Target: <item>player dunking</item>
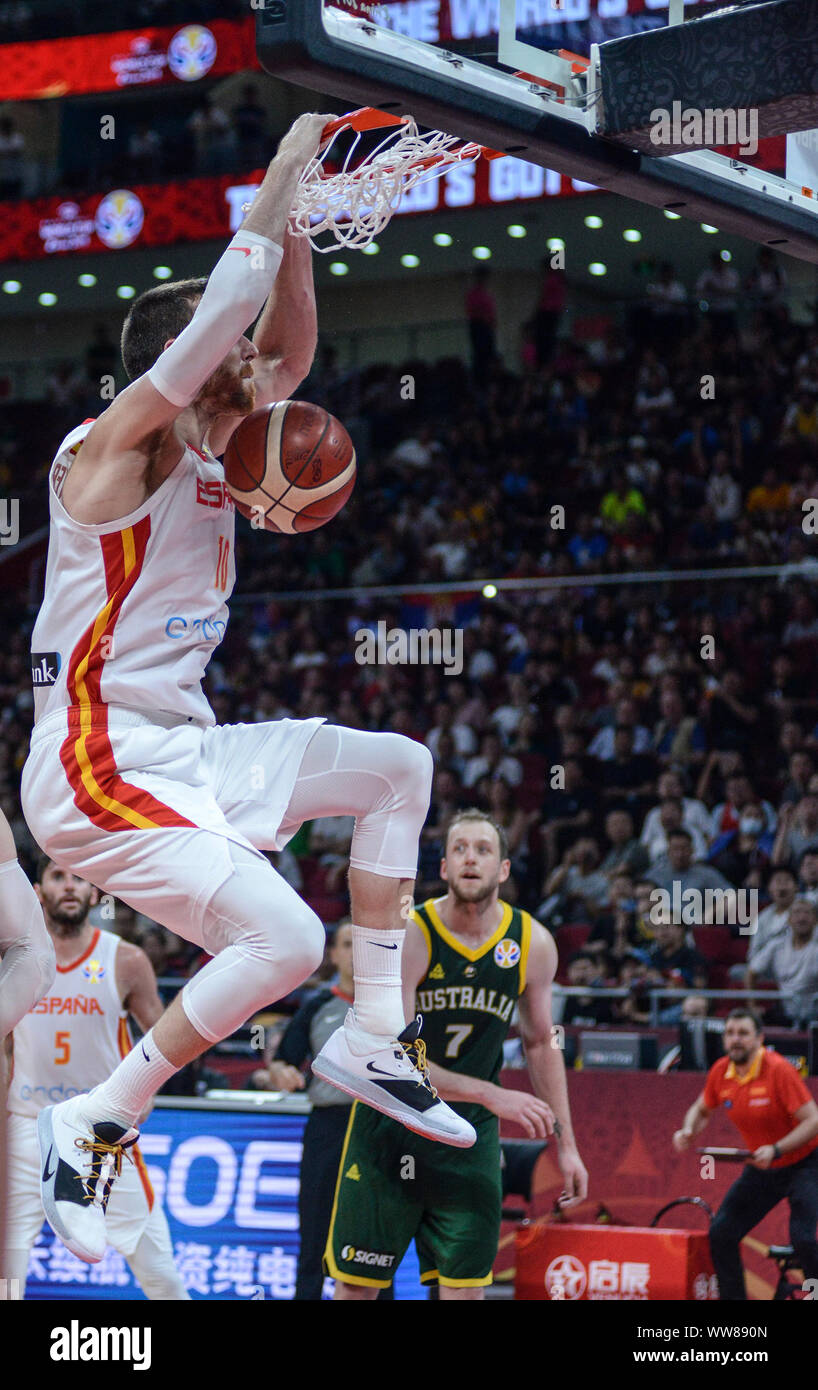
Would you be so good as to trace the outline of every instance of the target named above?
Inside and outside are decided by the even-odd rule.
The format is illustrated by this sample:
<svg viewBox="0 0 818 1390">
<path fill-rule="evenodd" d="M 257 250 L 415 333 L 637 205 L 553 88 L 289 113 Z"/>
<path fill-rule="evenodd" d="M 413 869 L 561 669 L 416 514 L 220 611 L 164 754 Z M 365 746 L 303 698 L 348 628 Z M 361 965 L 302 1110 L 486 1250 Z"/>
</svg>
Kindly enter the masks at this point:
<svg viewBox="0 0 818 1390">
<path fill-rule="evenodd" d="M 14 1067 L 8 1102 L 9 1148 L 6 1237 L 0 1272 L 12 1290 L 24 1289 L 29 1255 L 42 1225 L 36 1117 L 48 1102 L 85 1092 L 106 1076 L 132 1044 L 126 1019 L 130 1013 L 146 1031 L 163 1012 L 152 967 L 142 949 L 90 924 L 88 917 L 97 895 L 91 885 L 43 857 L 39 866 L 37 891 L 57 953 L 57 977 L 40 1004 L 22 1019 L 13 1032 Z M 124 1256 L 147 1297 L 164 1301 L 190 1299 L 173 1261 L 170 1231 L 161 1205 L 156 1201 L 143 1161 L 134 1147 L 134 1163 L 126 1164 L 113 1192 L 106 1216 L 108 1242 Z"/>
<path fill-rule="evenodd" d="M 218 460 L 238 423 L 255 408 L 290 395 L 308 371 L 317 337 L 310 246 L 288 233 L 288 214 L 300 174 L 317 149 L 326 116 L 302 115 L 283 139 L 242 225 L 208 279 L 155 288 L 136 300 L 123 329 L 122 356 L 131 382 L 96 421 L 70 433 L 57 454 L 49 479 L 51 528 L 44 600 L 31 640 L 40 678 L 35 690 L 35 727 L 22 781 L 23 808 L 33 833 L 48 856 L 207 950 L 213 956 L 107 1081 L 91 1093 L 45 1110 L 40 1117 L 44 1208 L 54 1231 L 80 1258 L 97 1262 L 105 1248 L 105 1196 L 153 1093 L 170 1075 L 304 979 L 322 960 L 325 934 L 317 916 L 273 869 L 261 851 L 281 848 L 306 819 L 341 814 L 356 816 L 350 859 L 355 1006 L 313 1063 L 319 1075 L 433 1138 L 464 1147 L 474 1142 L 474 1130 L 439 1099 L 425 1077 L 414 1024 L 404 1030 L 400 972 L 403 936 L 399 902 L 414 880 L 418 838 L 429 801 L 432 760 L 426 748 L 402 736 L 328 726 L 320 719 L 216 727 L 200 681 L 224 628 L 234 577 L 234 513 Z M 243 334 L 261 310 L 252 341 Z"/>
</svg>

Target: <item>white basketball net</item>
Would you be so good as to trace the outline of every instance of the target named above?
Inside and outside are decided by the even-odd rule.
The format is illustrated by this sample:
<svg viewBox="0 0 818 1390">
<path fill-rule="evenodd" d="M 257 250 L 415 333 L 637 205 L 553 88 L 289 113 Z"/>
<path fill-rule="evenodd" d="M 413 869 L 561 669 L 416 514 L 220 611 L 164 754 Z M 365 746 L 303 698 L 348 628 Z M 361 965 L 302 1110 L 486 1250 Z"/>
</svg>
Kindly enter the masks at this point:
<svg viewBox="0 0 818 1390">
<path fill-rule="evenodd" d="M 335 252 L 340 248 L 363 248 L 371 242 L 390 221 L 404 193 L 424 180 L 437 178 L 453 163 L 474 161 L 486 152 L 481 146 L 438 131 L 420 133 L 412 117 L 396 118 L 383 115 L 383 122 L 370 120 L 365 129 L 390 122 L 391 128 L 373 151 L 356 161 L 356 152 L 363 132 L 354 123 L 360 112 L 332 124 L 329 141 L 305 169 L 300 180 L 290 219 L 292 233 L 307 237 L 315 250 L 322 253 Z M 357 132 L 338 172 L 328 173 L 323 166 L 340 131 L 353 129 Z M 330 241 L 321 245 L 318 239 L 328 233 Z"/>
</svg>

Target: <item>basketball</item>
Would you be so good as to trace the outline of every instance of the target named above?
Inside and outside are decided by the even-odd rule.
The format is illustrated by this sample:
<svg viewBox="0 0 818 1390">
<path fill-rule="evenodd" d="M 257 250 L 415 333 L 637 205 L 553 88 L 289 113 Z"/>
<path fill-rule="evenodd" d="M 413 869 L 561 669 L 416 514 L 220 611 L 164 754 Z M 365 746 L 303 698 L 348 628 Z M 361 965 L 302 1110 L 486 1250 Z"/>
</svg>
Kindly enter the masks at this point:
<svg viewBox="0 0 818 1390">
<path fill-rule="evenodd" d="M 278 533 L 297 534 L 320 528 L 337 514 L 353 491 L 356 475 L 356 456 L 352 440 L 343 425 L 322 407 L 304 401 L 284 400 L 255 411 L 240 424 L 229 441 L 224 458 L 224 477 L 238 511 L 257 525 Z"/>
</svg>

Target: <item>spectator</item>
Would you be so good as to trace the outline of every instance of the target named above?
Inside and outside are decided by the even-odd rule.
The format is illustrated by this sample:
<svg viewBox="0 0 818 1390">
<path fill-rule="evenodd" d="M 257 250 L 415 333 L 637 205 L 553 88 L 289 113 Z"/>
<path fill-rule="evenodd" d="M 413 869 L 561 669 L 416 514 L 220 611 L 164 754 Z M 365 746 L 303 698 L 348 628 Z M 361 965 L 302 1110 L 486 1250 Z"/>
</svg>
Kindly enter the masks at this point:
<svg viewBox="0 0 818 1390">
<path fill-rule="evenodd" d="M 771 248 L 762 245 L 758 250 L 753 267 L 745 281 L 745 290 L 762 311 L 775 322 L 780 320 L 782 309 L 786 318 L 786 303 L 788 288 L 788 278 L 784 269 L 776 259 Z"/>
<path fill-rule="evenodd" d="M 613 533 L 623 530 L 628 519 L 632 514 L 643 518 L 647 511 L 642 493 L 636 488 L 630 485 L 624 470 L 619 470 L 614 475 L 611 488 L 602 498 L 599 515 L 607 531 Z"/>
<path fill-rule="evenodd" d="M 671 687 L 662 691 L 660 698 L 660 709 L 661 717 L 654 730 L 653 739 L 654 750 L 661 763 L 685 767 L 702 763 L 706 753 L 706 739 L 704 731 L 695 716 L 686 713 L 681 696 L 676 688 Z"/>
<path fill-rule="evenodd" d="M 437 721 L 428 734 L 425 741 L 433 756 L 437 756 L 438 741 L 443 732 L 449 733 L 454 741 L 455 749 L 459 756 L 467 757 L 476 753 L 477 743 L 474 732 L 468 724 L 454 722 L 454 708 L 448 700 L 439 700 L 435 707 Z"/>
<path fill-rule="evenodd" d="M 130 177 L 137 182 L 154 181 L 161 166 L 163 143 L 160 134 L 147 123 L 143 123 L 128 136 L 127 151 Z"/>
<path fill-rule="evenodd" d="M 620 872 L 611 876 L 609 909 L 601 913 L 595 921 L 592 934 L 585 947 L 586 951 L 595 954 L 603 954 L 617 970 L 621 962 L 635 949 L 647 949 L 652 942 L 654 934 L 646 935 L 637 910 L 633 879 L 629 874 Z"/>
<path fill-rule="evenodd" d="M 504 752 L 500 737 L 496 732 L 490 731 L 483 735 L 480 746 L 480 752 L 466 761 L 463 779 L 464 788 L 472 788 L 485 778 L 502 777 L 510 787 L 516 787 L 520 785 L 523 775 L 522 766 L 518 759 Z"/>
<path fill-rule="evenodd" d="M 559 914 L 563 921 L 592 920 L 609 899 L 609 885 L 607 877 L 599 868 L 600 859 L 597 841 L 590 837 L 582 837 L 563 856 L 562 863 L 547 876 L 543 888 L 544 898 L 537 915 L 546 919 Z"/>
<path fill-rule="evenodd" d="M 647 841 L 643 838 L 649 853 L 649 861 L 651 865 L 656 864 L 667 854 L 669 837 L 678 830 L 687 829 L 691 837 L 694 860 L 704 860 L 707 856 L 707 842 L 698 825 L 691 829 L 684 825 L 684 804 L 680 797 L 669 796 L 664 798 L 658 807 L 652 809 L 649 815 L 658 814 Z"/>
<path fill-rule="evenodd" d="M 566 290 L 564 270 L 552 264 L 552 259 L 548 257 L 542 260 L 542 278 L 536 310 L 532 321 L 536 363 L 538 369 L 546 366 L 553 356 L 561 318 L 565 308 L 566 298 Z"/>
<path fill-rule="evenodd" d="M 726 800 L 717 804 L 711 816 L 711 836 L 713 840 L 717 839 L 722 833 L 738 829 L 741 816 L 745 808 L 760 805 L 764 816 L 765 830 L 774 831 L 776 824 L 776 815 L 770 803 L 757 797 L 747 776 L 743 773 L 738 773 L 726 778 Z"/>
<path fill-rule="evenodd" d="M 641 813 L 643 806 L 651 794 L 655 780 L 655 760 L 651 755 L 635 752 L 635 732 L 629 725 L 618 725 L 614 731 L 613 758 L 601 762 L 596 776 L 602 797 L 608 803 L 615 801 L 623 803 L 634 813 Z"/>
<path fill-rule="evenodd" d="M 672 894 L 675 883 L 679 885 L 679 893 L 684 894 L 689 888 L 701 891 L 712 889 L 729 890 L 731 886 L 723 875 L 711 865 L 693 862 L 693 843 L 691 833 L 681 828 L 669 833 L 667 854 L 651 865 L 651 877 L 660 889 Z"/>
<path fill-rule="evenodd" d="M 808 848 L 802 854 L 798 867 L 798 894 L 818 906 L 818 851 Z"/>
<path fill-rule="evenodd" d="M 472 374 L 477 385 L 482 386 L 486 383 L 490 369 L 497 356 L 495 339 L 497 314 L 495 298 L 490 288 L 491 269 L 484 265 L 478 265 L 473 272 L 471 285 L 466 295 L 465 306 L 471 349 Z"/>
<path fill-rule="evenodd" d="M 808 848 L 815 848 L 818 852 L 818 796 L 811 793 L 802 797 L 795 807 L 791 801 L 781 805 L 778 830 L 773 847 L 772 858 L 775 864 L 785 865 L 798 863 Z"/>
<path fill-rule="evenodd" d="M 623 699 L 616 704 L 613 711 L 613 719 L 595 735 L 588 748 L 589 756 L 608 762 L 615 756 L 615 737 L 617 728 L 626 728 L 632 733 L 632 752 L 640 754 L 648 754 L 651 750 L 651 738 L 649 730 L 638 722 L 638 711 L 635 701 L 628 699 Z"/>
<path fill-rule="evenodd" d="M 593 517 L 588 512 L 582 512 L 577 519 L 577 530 L 568 542 L 567 548 L 572 557 L 577 568 L 581 570 L 598 568 L 599 562 L 603 560 L 609 548 L 609 542 L 603 531 L 595 529 Z"/>
<path fill-rule="evenodd" d="M 790 910 L 797 893 L 797 878 L 791 869 L 780 867 L 773 869 L 768 881 L 768 890 L 771 901 L 759 914 L 755 922 L 751 924 L 755 929 L 750 937 L 747 965 L 750 969 L 754 968 L 755 959 L 770 941 L 786 932 L 788 928 Z M 737 967 L 744 975 L 744 967 Z"/>
<path fill-rule="evenodd" d="M 740 486 L 731 472 L 729 455 L 723 450 L 719 450 L 714 456 L 711 470 L 706 487 L 706 499 L 717 522 L 726 529 L 721 533 L 726 536 L 733 535 L 733 526 L 741 515 L 742 507 L 742 498 Z"/>
<path fill-rule="evenodd" d="M 719 343 L 734 335 L 736 331 L 736 312 L 740 282 L 739 273 L 727 262 L 722 260 L 720 252 L 716 251 L 710 255 L 708 267 L 701 272 L 696 283 L 696 294 L 701 308 L 711 323 L 713 341 Z"/>
<path fill-rule="evenodd" d="M 267 112 L 261 103 L 255 86 L 248 82 L 242 86 L 241 99 L 232 112 L 232 121 L 237 140 L 237 157 L 242 166 L 247 169 L 265 166 L 270 156 L 270 142 Z"/>
<path fill-rule="evenodd" d="M 697 950 L 685 943 L 685 927 L 669 918 L 656 923 L 656 941 L 647 953 L 648 982 L 655 986 L 676 989 L 688 987 L 700 989 L 707 988 L 708 977 L 706 960 Z M 670 1003 L 659 1011 L 659 1022 L 663 1025 L 678 1023 L 682 1016 L 682 1003 Z"/>
<path fill-rule="evenodd" d="M 737 830 L 727 831 L 712 843 L 709 862 L 735 886 L 760 889 L 768 869 L 773 838 L 771 832 L 766 832 L 763 809 L 760 803 L 748 804 L 743 807 Z"/>
<path fill-rule="evenodd" d="M 765 517 L 773 513 L 786 512 L 790 504 L 790 489 L 788 484 L 780 478 L 773 467 L 764 471 L 762 483 L 752 488 L 747 497 L 745 508 L 748 514 L 760 514 Z"/>
<path fill-rule="evenodd" d="M 592 823 L 597 798 L 593 789 L 586 780 L 580 760 L 569 757 L 563 765 L 557 787 L 552 784 L 544 799 L 541 814 L 544 823 L 541 828 L 547 859 L 547 866 L 550 870 L 561 856 L 564 846 L 570 843 L 578 834 Z"/>
<path fill-rule="evenodd" d="M 611 875 L 623 870 L 630 874 L 640 874 L 646 869 L 649 861 L 647 852 L 634 833 L 634 821 L 630 812 L 624 809 L 615 809 L 608 812 L 605 818 L 605 834 L 609 847 L 600 867 L 603 872 Z"/>
<path fill-rule="evenodd" d="M 568 995 L 565 999 L 561 1021 L 563 1025 L 589 1028 L 612 1023 L 611 1000 L 594 996 L 589 995 Z M 568 963 L 567 978 L 570 986 L 585 987 L 590 989 L 604 987 L 605 981 L 600 975 L 594 957 L 586 952 L 578 952 L 573 955 Z"/>
<path fill-rule="evenodd" d="M 789 780 L 784 788 L 780 798 L 782 803 L 797 803 L 808 794 L 810 780 L 816 771 L 812 756 L 806 749 L 796 749 L 790 755 L 788 763 Z"/>
<path fill-rule="evenodd" d="M 770 979 L 786 996 L 773 1011 L 774 1018 L 782 1017 L 787 1025 L 806 1027 L 815 1017 L 814 995 L 818 994 L 818 937 L 815 930 L 818 919 L 818 909 L 814 903 L 802 898 L 795 898 L 790 908 L 787 932 L 773 937 L 753 958 L 747 972 L 747 988 L 754 988 L 761 980 Z"/>
<path fill-rule="evenodd" d="M 683 780 L 675 769 L 668 769 L 660 774 L 657 784 L 657 790 L 661 799 L 659 805 L 653 807 L 646 816 L 640 838 L 647 851 L 650 862 L 658 858 L 666 851 L 666 828 L 662 823 L 662 804 L 668 799 L 680 800 L 682 805 L 681 826 L 690 831 L 694 841 L 694 855 L 696 859 L 704 857 L 706 846 L 710 838 L 711 829 L 709 812 L 701 800 L 683 796 Z"/>
<path fill-rule="evenodd" d="M 206 95 L 201 100 L 186 124 L 186 128 L 193 140 L 196 172 L 203 174 L 215 174 L 226 172 L 230 163 L 235 160 L 235 136 L 230 120 L 223 110 L 214 103 L 212 97 Z"/>
</svg>

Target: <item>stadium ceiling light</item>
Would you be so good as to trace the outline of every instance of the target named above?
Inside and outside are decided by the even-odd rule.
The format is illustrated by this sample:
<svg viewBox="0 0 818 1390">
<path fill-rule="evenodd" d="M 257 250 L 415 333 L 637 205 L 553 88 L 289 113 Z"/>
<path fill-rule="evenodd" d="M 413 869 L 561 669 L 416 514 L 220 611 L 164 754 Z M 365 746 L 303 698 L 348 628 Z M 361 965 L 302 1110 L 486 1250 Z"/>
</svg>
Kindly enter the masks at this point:
<svg viewBox="0 0 818 1390">
<path fill-rule="evenodd" d="M 57 295 L 52 292 L 41 292 L 38 297 L 38 302 L 42 305 L 48 307 L 54 305 L 57 301 Z"/>
<path fill-rule="evenodd" d="M 472 248 L 472 256 L 478 260 L 487 260 L 491 258 L 492 253 L 489 247 L 482 246 L 476 246 Z"/>
<path fill-rule="evenodd" d="M 434 244 L 442 247 L 446 247 L 451 245 L 453 241 L 453 237 L 449 233 L 443 232 L 439 232 L 433 235 Z"/>
<path fill-rule="evenodd" d="M 2 287 L 3 291 L 8 294 L 17 294 L 22 288 L 21 284 L 18 280 L 8 279 L 3 282 Z"/>
<path fill-rule="evenodd" d="M 565 244 L 564 240 L 558 237 L 551 237 L 546 242 L 547 249 L 552 251 L 557 250 L 565 250 Z"/>
<path fill-rule="evenodd" d="M 600 229 L 603 225 L 603 219 L 597 215 L 591 215 L 585 216 L 584 221 L 587 228 L 594 229 Z"/>
<path fill-rule="evenodd" d="M 135 287 L 128 285 L 119 285 L 116 291 L 117 296 L 123 299 L 130 299 L 134 297 L 136 293 Z"/>
<path fill-rule="evenodd" d="M 716 234 L 719 229 L 711 224 L 706 224 L 702 223 L 704 224 L 700 224 L 702 231 L 708 234 Z"/>
<path fill-rule="evenodd" d="M 727 249 L 722 249 L 720 252 L 720 258 L 725 262 L 730 262 L 732 259 L 732 253 Z"/>
<path fill-rule="evenodd" d="M 329 264 L 329 269 L 330 273 L 336 276 L 343 276 L 349 273 L 349 266 L 345 263 L 336 261 Z"/>
<path fill-rule="evenodd" d="M 628 228 L 623 231 L 623 238 L 627 243 L 636 243 L 642 240 L 642 233 L 637 229 Z"/>
<path fill-rule="evenodd" d="M 363 254 L 370 256 L 378 254 L 380 250 L 379 243 L 373 241 L 363 248 Z"/>
<path fill-rule="evenodd" d="M 83 273 L 78 276 L 78 282 L 81 287 L 92 287 L 97 284 L 97 277 L 91 273 Z"/>
<path fill-rule="evenodd" d="M 166 280 L 171 278 L 173 272 L 171 268 L 165 265 L 159 265 L 154 267 L 152 273 L 155 278 L 159 280 Z"/>
<path fill-rule="evenodd" d="M 680 220 L 681 215 L 669 209 L 664 209 L 664 215 L 667 219 L 672 220 Z"/>
<path fill-rule="evenodd" d="M 519 239 L 525 237 L 527 234 L 527 228 L 521 224 L 512 224 L 507 227 L 507 234 L 514 239 Z"/>
<path fill-rule="evenodd" d="M 496 585 L 492 583 L 486 583 L 482 589 L 483 596 L 487 598 L 496 598 L 498 591 Z"/>
<path fill-rule="evenodd" d="M 414 254 L 408 253 L 400 256 L 400 263 L 407 268 L 416 268 L 420 263 L 419 257 Z"/>
<path fill-rule="evenodd" d="M 594 262 L 589 265 L 588 269 L 591 275 L 598 276 L 604 276 L 607 272 L 607 268 L 604 263 Z"/>
</svg>

